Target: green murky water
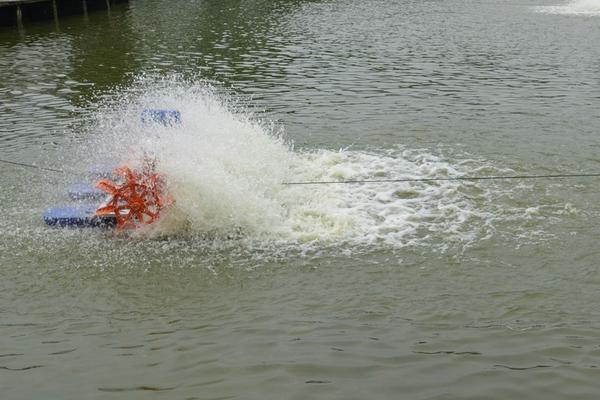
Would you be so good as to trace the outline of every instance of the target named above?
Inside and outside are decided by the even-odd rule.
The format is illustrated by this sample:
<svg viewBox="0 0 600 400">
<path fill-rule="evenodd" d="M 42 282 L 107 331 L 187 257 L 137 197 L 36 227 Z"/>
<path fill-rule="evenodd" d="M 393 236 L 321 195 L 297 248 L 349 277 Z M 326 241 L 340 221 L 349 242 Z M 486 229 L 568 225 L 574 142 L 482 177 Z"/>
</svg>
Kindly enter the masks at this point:
<svg viewBox="0 0 600 400">
<path fill-rule="evenodd" d="M 111 143 L 149 145 L 161 156 L 182 190 L 178 203 L 188 223 L 158 237 L 117 237 L 106 231 L 50 229 L 39 217 L 45 208 L 65 201 L 64 189 L 82 177 L 0 165 L 0 390 L 4 399 L 264 399 L 373 398 L 444 399 L 596 399 L 600 390 L 600 282 L 597 239 L 600 232 L 599 179 L 433 183 L 281 189 L 278 182 L 289 179 L 352 179 L 578 172 L 600 172 L 600 46 L 600 6 L 597 1 L 553 1 L 313 1 L 133 1 L 110 10 L 53 22 L 25 24 L 24 30 L 0 29 L 0 158 L 73 171 L 128 150 Z M 147 105 L 179 108 L 185 122 L 179 133 L 150 140 L 128 117 Z M 212 235 L 203 228 L 217 222 L 225 235 Z"/>
</svg>

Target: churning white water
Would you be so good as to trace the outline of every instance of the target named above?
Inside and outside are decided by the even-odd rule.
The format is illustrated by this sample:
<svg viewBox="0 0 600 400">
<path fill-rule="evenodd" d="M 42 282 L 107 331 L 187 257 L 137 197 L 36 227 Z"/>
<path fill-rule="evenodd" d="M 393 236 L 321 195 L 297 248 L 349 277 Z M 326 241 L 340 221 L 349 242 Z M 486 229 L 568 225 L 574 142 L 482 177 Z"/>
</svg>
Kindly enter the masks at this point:
<svg viewBox="0 0 600 400">
<path fill-rule="evenodd" d="M 198 235 L 216 241 L 242 238 L 256 241 L 300 246 L 348 244 L 352 247 L 380 245 L 398 247 L 418 243 L 443 232 L 444 245 L 451 241 L 469 242 L 487 235 L 491 209 L 481 210 L 491 193 L 474 184 L 462 182 L 305 185 L 285 185 L 286 182 L 448 177 L 478 173 L 483 163 L 468 160 L 451 163 L 425 150 L 398 148 L 368 151 L 314 149 L 297 151 L 285 138 L 282 129 L 271 123 L 262 121 L 227 95 L 223 95 L 206 83 L 195 83 L 176 78 L 142 78 L 131 88 L 124 89 L 118 98 L 109 100 L 94 113 L 95 122 L 89 131 L 93 141 L 84 147 L 95 149 L 95 162 L 132 163 L 149 153 L 157 159 L 160 172 L 165 175 L 176 202 L 145 235 Z M 145 125 L 140 121 L 140 112 L 146 108 L 169 108 L 181 111 L 183 121 L 177 126 Z"/>
<path fill-rule="evenodd" d="M 600 16 L 600 0 L 576 0 L 563 5 L 537 7 L 537 10 L 540 12 L 552 14 L 561 14 L 584 15 L 591 15 Z"/>
</svg>

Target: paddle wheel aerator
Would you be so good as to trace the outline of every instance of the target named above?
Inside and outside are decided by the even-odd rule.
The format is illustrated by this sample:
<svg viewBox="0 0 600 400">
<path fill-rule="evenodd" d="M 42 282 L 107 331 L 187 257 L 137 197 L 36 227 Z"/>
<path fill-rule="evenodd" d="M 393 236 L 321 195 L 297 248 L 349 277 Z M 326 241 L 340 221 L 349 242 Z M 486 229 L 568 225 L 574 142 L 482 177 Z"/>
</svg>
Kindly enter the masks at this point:
<svg viewBox="0 0 600 400">
<path fill-rule="evenodd" d="M 125 165 L 114 170 L 114 175 L 121 178 L 121 182 L 117 183 L 107 178 L 99 181 L 95 186 L 111 196 L 108 202 L 96 209 L 95 215 L 99 217 L 114 215 L 117 230 L 130 229 L 154 223 L 159 217 L 162 209 L 173 202 L 173 198 L 165 194 L 165 182 L 163 177 L 155 171 L 153 165 L 148 164 L 140 171 L 133 170 Z"/>
</svg>

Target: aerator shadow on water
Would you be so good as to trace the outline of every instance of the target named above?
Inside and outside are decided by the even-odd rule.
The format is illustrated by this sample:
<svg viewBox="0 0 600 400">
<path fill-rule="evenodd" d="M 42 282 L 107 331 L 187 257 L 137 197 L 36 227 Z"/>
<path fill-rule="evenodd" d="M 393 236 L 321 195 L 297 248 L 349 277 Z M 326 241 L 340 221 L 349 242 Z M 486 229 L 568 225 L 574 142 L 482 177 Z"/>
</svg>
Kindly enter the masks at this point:
<svg viewBox="0 0 600 400">
<path fill-rule="evenodd" d="M 75 184 L 66 190 L 66 194 L 72 203 L 67 205 L 50 208 L 44 212 L 43 219 L 47 225 L 61 227 L 93 227 L 114 228 L 118 230 L 133 229 L 156 222 L 160 216 L 162 209 L 175 201 L 166 191 L 166 185 L 165 178 L 156 170 L 156 161 L 148 157 L 142 161 L 140 168 L 132 168 L 125 165 L 118 166 L 112 165 L 93 165 L 88 170 L 88 181 Z M 181 123 L 181 116 L 178 110 L 158 109 L 146 109 L 141 114 L 141 122 L 145 124 L 160 124 L 171 127 L 175 127 Z"/>
</svg>

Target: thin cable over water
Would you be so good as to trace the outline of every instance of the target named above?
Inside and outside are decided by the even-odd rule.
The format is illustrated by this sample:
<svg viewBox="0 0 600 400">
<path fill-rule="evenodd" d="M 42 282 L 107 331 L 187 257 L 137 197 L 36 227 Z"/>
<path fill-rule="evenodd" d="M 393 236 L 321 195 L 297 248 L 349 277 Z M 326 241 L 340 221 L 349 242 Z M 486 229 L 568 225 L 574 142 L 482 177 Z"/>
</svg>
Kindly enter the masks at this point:
<svg viewBox="0 0 600 400">
<path fill-rule="evenodd" d="M 24 163 L 6 160 L 0 159 L 0 162 L 13 165 L 30 168 L 48 171 L 61 173 L 65 173 L 65 171 L 57 169 L 46 167 L 39 166 L 31 164 Z"/>
<path fill-rule="evenodd" d="M 315 185 L 338 184 L 357 184 L 380 183 L 426 182 L 449 181 L 468 181 L 491 180 L 510 180 L 533 179 L 555 179 L 578 178 L 600 177 L 600 173 L 578 173 L 576 174 L 552 174 L 530 175 L 485 176 L 472 176 L 450 177 L 428 178 L 411 178 L 389 179 L 359 180 L 331 181 L 309 181 L 287 182 L 282 182 L 282 185 Z M 60 173 L 67 173 L 67 171 L 24 163 L 0 159 L 0 162 L 13 165 Z"/>
<path fill-rule="evenodd" d="M 575 174 L 555 174 L 533 175 L 519 175 L 497 176 L 473 176 L 451 177 L 429 178 L 412 178 L 390 179 L 360 180 L 332 181 L 311 181 L 289 182 L 284 182 L 283 185 L 315 185 L 338 184 L 357 184 L 380 183 L 424 182 L 449 181 L 467 181 L 490 180 L 509 180 L 532 179 L 547 179 L 570 178 L 600 177 L 600 173 L 579 173 Z"/>
</svg>

